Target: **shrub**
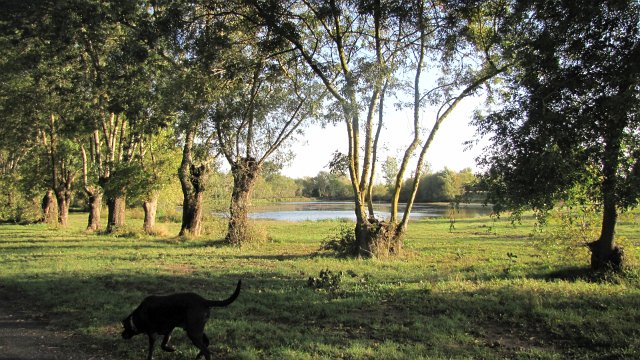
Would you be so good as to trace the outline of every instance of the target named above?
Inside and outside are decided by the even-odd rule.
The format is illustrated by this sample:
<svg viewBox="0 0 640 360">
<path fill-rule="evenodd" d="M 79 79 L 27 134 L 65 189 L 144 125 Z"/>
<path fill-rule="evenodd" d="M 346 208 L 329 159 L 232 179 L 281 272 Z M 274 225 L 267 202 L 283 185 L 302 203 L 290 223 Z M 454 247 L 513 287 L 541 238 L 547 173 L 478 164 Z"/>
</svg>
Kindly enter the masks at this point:
<svg viewBox="0 0 640 360">
<path fill-rule="evenodd" d="M 534 246 L 547 255 L 555 255 L 560 257 L 564 261 L 577 260 L 581 262 L 589 261 L 589 254 L 587 244 L 598 238 L 599 232 L 599 214 L 597 208 L 593 205 L 586 205 L 570 206 L 564 205 L 552 210 L 541 218 L 541 222 L 544 227 L 542 236 L 535 241 Z M 544 231 L 545 227 L 548 231 Z"/>
<path fill-rule="evenodd" d="M 354 227 L 352 223 L 342 223 L 336 228 L 334 228 L 332 232 L 321 244 L 320 250 L 333 252 L 340 256 L 354 256 L 358 254 L 358 245 L 356 239 Z"/>
<path fill-rule="evenodd" d="M 307 284 L 308 287 L 317 290 L 321 289 L 329 292 L 334 293 L 340 289 L 340 285 L 344 274 L 342 271 L 335 273 L 328 269 L 320 271 L 319 277 L 309 277 Z"/>
</svg>

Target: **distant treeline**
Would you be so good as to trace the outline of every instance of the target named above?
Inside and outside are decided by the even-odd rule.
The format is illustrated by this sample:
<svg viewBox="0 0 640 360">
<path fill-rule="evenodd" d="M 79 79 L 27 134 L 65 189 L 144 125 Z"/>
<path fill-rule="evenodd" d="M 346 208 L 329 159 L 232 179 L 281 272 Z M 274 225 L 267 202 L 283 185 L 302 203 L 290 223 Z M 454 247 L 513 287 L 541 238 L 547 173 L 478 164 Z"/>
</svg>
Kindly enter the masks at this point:
<svg viewBox="0 0 640 360">
<path fill-rule="evenodd" d="M 312 198 L 322 200 L 352 200 L 353 193 L 350 182 L 346 176 L 323 171 L 312 177 L 294 179 L 280 174 L 276 171 L 266 171 L 258 178 L 252 198 L 254 202 L 266 202 L 287 201 L 304 198 Z M 458 172 L 447 169 L 436 172 L 429 172 L 421 177 L 420 187 L 416 197 L 416 202 L 448 202 L 463 194 L 466 185 L 474 181 L 475 177 L 470 168 Z M 0 221 L 32 221 L 40 214 L 40 194 L 35 194 L 28 191 L 16 179 L 0 178 L 0 184 L 6 191 L 0 191 Z M 231 174 L 215 170 L 208 179 L 205 201 L 205 207 L 210 211 L 224 211 L 228 208 L 233 182 Z M 158 206 L 158 216 L 179 219 L 182 196 L 179 183 L 176 179 L 163 190 Z M 386 184 L 377 184 L 373 190 L 374 201 L 385 201 L 391 198 L 391 187 Z M 80 189 L 73 195 L 72 208 L 78 210 L 86 210 L 88 204 L 85 192 Z M 405 201 L 410 193 L 411 182 L 405 182 L 401 194 L 401 201 Z M 128 206 L 138 206 L 139 204 L 132 203 Z"/>
<path fill-rule="evenodd" d="M 437 172 L 429 172 L 421 177 L 419 189 L 416 198 L 416 202 L 448 202 L 463 194 L 465 186 L 474 181 L 475 177 L 470 168 L 457 172 L 449 169 L 445 169 Z M 294 180 L 298 186 L 296 194 L 300 196 L 331 200 L 344 200 L 351 199 L 353 192 L 351 188 L 351 184 L 346 176 L 342 176 L 326 172 L 321 172 L 314 177 L 310 177 Z M 388 201 L 391 197 L 392 184 L 379 184 L 373 187 L 373 200 L 378 201 Z M 412 183 L 405 180 L 401 193 L 401 201 L 406 201 L 410 195 Z"/>
</svg>

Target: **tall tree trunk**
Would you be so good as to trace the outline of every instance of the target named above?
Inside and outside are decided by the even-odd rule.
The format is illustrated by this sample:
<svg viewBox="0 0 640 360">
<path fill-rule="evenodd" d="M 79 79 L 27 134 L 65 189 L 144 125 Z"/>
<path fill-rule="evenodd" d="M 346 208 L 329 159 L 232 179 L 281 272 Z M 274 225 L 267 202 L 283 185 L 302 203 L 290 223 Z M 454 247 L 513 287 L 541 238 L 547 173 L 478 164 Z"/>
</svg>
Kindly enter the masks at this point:
<svg viewBox="0 0 640 360">
<path fill-rule="evenodd" d="M 241 158 L 232 165 L 231 171 L 234 179 L 234 186 L 232 192 L 230 208 L 229 207 L 230 216 L 226 241 L 235 245 L 240 245 L 248 240 L 247 232 L 248 228 L 248 213 L 251 200 L 251 194 L 260 170 L 260 165 L 253 158 Z"/>
<path fill-rule="evenodd" d="M 146 234 L 150 234 L 153 230 L 155 226 L 157 209 L 158 199 L 158 194 L 154 192 L 148 198 L 143 201 L 143 207 L 145 215 L 144 220 L 143 228 Z"/>
<path fill-rule="evenodd" d="M 609 135 L 605 140 L 605 146 L 603 160 L 603 177 L 601 188 L 603 199 L 603 215 L 601 233 L 599 239 L 589 244 L 591 252 L 591 266 L 593 270 L 611 269 L 616 271 L 621 270 L 623 263 L 623 252 L 621 248 L 615 245 L 615 228 L 617 220 L 616 198 L 617 180 L 617 171 L 619 164 L 619 159 L 621 148 L 622 129 L 616 129 L 614 122 L 611 126 Z"/>
<path fill-rule="evenodd" d="M 108 214 L 107 232 L 110 233 L 114 232 L 116 229 L 125 225 L 126 195 L 123 194 L 107 198 Z"/>
<path fill-rule="evenodd" d="M 356 223 L 355 230 L 356 241 L 358 245 L 358 252 L 357 256 L 366 257 L 373 257 L 372 240 L 373 240 L 370 235 L 370 230 L 369 232 L 370 225 L 367 220 L 360 220 L 356 219 Z"/>
<path fill-rule="evenodd" d="M 88 196 L 89 202 L 89 214 L 88 219 L 87 230 L 91 231 L 95 231 L 99 230 L 100 226 L 100 220 L 102 204 L 102 199 L 103 195 L 101 190 L 97 188 L 92 187 L 88 187 L 84 189 Z"/>
<path fill-rule="evenodd" d="M 56 198 L 53 190 L 48 190 L 44 197 L 43 196 L 42 204 L 43 218 L 43 222 L 47 224 L 58 225 L 58 211 Z"/>
<path fill-rule="evenodd" d="M 81 152 L 83 164 L 82 171 L 83 187 L 88 197 L 89 207 L 89 211 L 87 229 L 89 231 L 97 231 L 100 227 L 100 221 L 103 193 L 101 188 L 97 186 L 89 185 L 88 178 L 88 160 L 84 145 L 81 145 Z M 101 167 L 100 158 L 99 143 L 97 132 L 94 132 L 95 150 L 96 155 L 95 158 L 99 168 Z"/>
<path fill-rule="evenodd" d="M 72 192 L 68 189 L 64 188 L 56 191 L 56 195 L 58 206 L 58 221 L 61 226 L 68 226 L 68 218 L 69 210 L 72 194 Z"/>
<path fill-rule="evenodd" d="M 202 206 L 203 191 L 196 191 L 184 194 L 183 208 L 181 229 L 179 235 L 180 236 L 184 236 L 188 234 L 196 237 L 201 235 L 202 231 L 203 205 Z"/>
<path fill-rule="evenodd" d="M 199 236 L 202 231 L 202 226 L 203 208 L 202 201 L 209 169 L 207 165 L 203 164 L 199 166 L 193 165 L 192 149 L 196 131 L 195 126 L 191 126 L 186 132 L 181 165 L 178 173 L 184 197 L 183 202 L 182 224 L 179 236 L 184 236 L 189 233 L 192 236 Z"/>
<path fill-rule="evenodd" d="M 617 212 L 615 203 L 609 200 L 605 200 L 601 232 L 599 239 L 589 244 L 591 252 L 591 267 L 595 270 L 599 270 L 610 269 L 616 271 L 621 270 L 623 265 L 623 252 L 621 248 L 615 245 L 614 237 L 615 235 L 615 227 L 617 219 Z"/>
</svg>

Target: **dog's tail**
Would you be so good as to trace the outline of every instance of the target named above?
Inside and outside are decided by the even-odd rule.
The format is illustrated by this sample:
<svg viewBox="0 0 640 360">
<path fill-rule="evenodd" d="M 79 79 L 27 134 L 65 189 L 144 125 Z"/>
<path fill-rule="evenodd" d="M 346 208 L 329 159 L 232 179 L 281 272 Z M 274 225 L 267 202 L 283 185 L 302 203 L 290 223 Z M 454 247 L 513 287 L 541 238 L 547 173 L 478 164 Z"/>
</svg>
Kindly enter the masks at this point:
<svg viewBox="0 0 640 360">
<path fill-rule="evenodd" d="M 208 301 L 208 306 L 211 307 L 223 307 L 227 306 L 236 300 L 236 299 L 239 295 L 241 287 L 241 280 L 239 280 L 237 284 L 236 288 L 234 292 L 230 297 L 226 299 L 221 301 L 211 300 Z"/>
</svg>

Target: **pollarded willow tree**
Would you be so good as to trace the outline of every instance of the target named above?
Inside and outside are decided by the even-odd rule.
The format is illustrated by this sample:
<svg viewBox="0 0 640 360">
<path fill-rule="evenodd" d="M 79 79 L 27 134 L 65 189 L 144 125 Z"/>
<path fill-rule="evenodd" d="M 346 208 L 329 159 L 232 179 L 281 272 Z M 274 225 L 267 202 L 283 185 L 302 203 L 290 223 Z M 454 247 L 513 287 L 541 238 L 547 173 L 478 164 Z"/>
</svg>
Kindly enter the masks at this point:
<svg viewBox="0 0 640 360">
<path fill-rule="evenodd" d="M 355 235 L 359 255 L 368 256 L 399 252 L 419 183 L 420 173 L 426 153 L 440 125 L 463 99 L 476 93 L 485 83 L 505 69 L 495 54 L 496 32 L 501 12 L 507 11 L 500 2 L 476 3 L 396 0 L 343 1 L 311 2 L 291 1 L 250 2 L 270 29 L 288 41 L 322 82 L 335 101 L 332 106 L 334 117 L 345 124 L 348 141 L 348 172 L 353 189 L 356 220 Z M 378 220 L 373 210 L 371 192 L 373 186 L 380 138 L 383 128 L 391 125 L 384 115 L 385 97 L 395 84 L 401 83 L 408 73 L 413 80 L 408 86 L 414 123 L 414 137 L 406 149 L 395 182 L 391 217 L 388 223 Z M 401 219 L 398 214 L 399 196 L 408 166 L 419 150 L 412 193 Z M 428 104 L 436 107 L 433 125 L 425 140 L 422 112 Z M 430 88 L 425 84 L 435 84 Z"/>
<path fill-rule="evenodd" d="M 369 190 L 374 172 L 372 168 L 375 163 L 374 144 L 378 142 L 376 127 L 376 109 L 396 67 L 396 61 L 406 44 L 403 16 L 398 14 L 405 10 L 400 5 L 377 2 L 361 2 L 333 1 L 317 3 L 300 1 L 253 3 L 266 25 L 289 42 L 321 81 L 333 99 L 332 114 L 338 121 L 343 121 L 346 126 L 348 141 L 347 167 L 354 194 L 356 222 L 355 232 L 360 255 L 371 255 L 373 242 L 379 225 L 367 205 Z M 377 129 L 381 131 L 382 125 L 379 121 Z"/>
<path fill-rule="evenodd" d="M 157 51 L 164 53 L 172 65 L 172 98 L 168 102 L 178 117 L 178 127 L 183 134 L 183 156 L 179 171 L 184 197 L 181 235 L 189 234 L 197 236 L 201 233 L 203 212 L 202 199 L 212 164 L 220 153 L 231 166 L 234 183 L 231 199 L 229 229 L 226 241 L 238 245 L 246 240 L 247 213 L 252 189 L 264 161 L 280 154 L 284 144 L 313 113 L 322 93 L 312 86 L 310 78 L 291 51 L 282 47 L 281 41 L 251 20 L 250 9 L 239 2 L 209 1 L 196 3 L 184 1 L 154 4 L 151 18 L 155 24 L 150 29 L 160 31 L 153 44 Z"/>
<path fill-rule="evenodd" d="M 108 3 L 80 3 L 70 5 L 69 14 L 74 20 L 72 41 L 82 52 L 85 79 L 91 98 L 83 121 L 88 133 L 85 137 L 87 146 L 82 148 L 84 188 L 90 200 L 89 229 L 97 229 L 99 225 L 99 214 L 103 193 L 106 200 L 108 211 L 107 231 L 111 232 L 125 224 L 125 211 L 127 204 L 127 193 L 140 188 L 142 184 L 151 184 L 146 188 L 154 189 L 161 185 L 153 171 L 141 171 L 141 162 L 148 150 L 147 146 L 167 123 L 168 116 L 163 113 L 160 105 L 167 99 L 161 99 L 161 89 L 165 84 L 166 58 L 147 43 L 149 37 L 158 38 L 157 34 L 149 35 L 150 18 L 153 14 L 147 4 L 131 3 L 127 6 L 112 6 Z M 148 175 L 146 179 L 140 178 L 141 174 Z"/>
<path fill-rule="evenodd" d="M 182 156 L 178 171 L 183 195 L 182 220 L 180 236 L 200 236 L 203 230 L 204 205 L 203 201 L 209 175 L 219 153 L 214 146 L 216 137 L 214 131 L 206 126 L 207 115 L 211 104 L 229 81 L 226 76 L 228 45 L 227 24 L 223 15 L 218 13 L 215 2 L 168 1 L 155 3 L 152 8 L 150 22 L 146 26 L 145 36 L 148 46 L 167 60 L 169 67 L 164 75 L 168 80 L 163 92 L 164 110 L 167 114 L 174 114 L 176 120 L 175 124 L 182 148 Z"/>
<path fill-rule="evenodd" d="M 253 189 L 264 164 L 268 160 L 277 164 L 285 162 L 289 155 L 285 151 L 288 140 L 316 116 L 325 92 L 314 83 L 314 78 L 296 55 L 265 27 L 257 26 L 238 15 L 229 56 L 233 58 L 226 76 L 230 81 L 211 106 L 209 117 L 217 138 L 217 145 L 231 167 L 233 186 L 229 210 L 229 220 L 226 241 L 237 246 L 251 240 L 248 219 L 248 213 Z"/>
<path fill-rule="evenodd" d="M 512 36 L 508 49 L 517 65 L 506 77 L 505 90 L 500 108 L 477 121 L 482 135 L 490 135 L 492 142 L 482 160 L 487 170 L 486 179 L 491 186 L 489 200 L 499 206 L 498 210 L 521 210 L 529 208 L 545 211 L 553 207 L 558 201 L 567 199 L 576 187 L 582 187 L 588 200 L 597 203 L 602 211 L 602 223 L 600 237 L 590 244 L 592 269 L 620 269 L 623 264 L 622 249 L 615 244 L 615 229 L 618 212 L 637 204 L 640 196 L 640 58 L 640 7 L 636 1 L 559 1 L 521 1 L 513 3 L 518 9 L 505 30 Z"/>
<path fill-rule="evenodd" d="M 233 81 L 232 73 L 234 58 L 230 56 L 236 22 L 232 10 L 237 6 L 237 2 L 211 1 L 198 1 L 159 1 L 146 4 L 145 11 L 146 16 L 141 16 L 138 21 L 126 22 L 126 25 L 135 31 L 146 50 L 157 55 L 164 60 L 167 66 L 158 77 L 164 85 L 159 89 L 161 101 L 160 111 L 172 116 L 176 120 L 173 124 L 182 149 L 182 157 L 177 170 L 183 194 L 181 236 L 200 236 L 203 230 L 204 195 L 208 182 L 208 178 L 220 152 L 215 145 L 217 138 L 215 129 L 206 123 L 212 105 Z"/>
<path fill-rule="evenodd" d="M 124 100 L 137 83 L 133 79 L 144 59 L 145 53 L 136 51 L 129 31 L 119 22 L 131 14 L 124 12 L 123 8 L 102 2 L 74 1 L 63 2 L 47 1 L 28 3 L 13 1 L 6 4 L 1 21 L 3 33 L 22 46 L 21 65 L 12 68 L 11 73 L 24 79 L 22 84 L 28 83 L 28 96 L 17 99 L 29 111 L 16 113 L 17 121 L 38 135 L 40 147 L 45 149 L 50 161 L 49 167 L 51 187 L 57 198 L 60 222 L 65 225 L 74 182 L 82 167 L 84 171 L 83 181 L 91 202 L 91 210 L 89 228 L 96 229 L 99 216 L 95 211 L 101 207 L 99 186 L 88 185 L 90 164 L 95 164 L 99 172 L 100 186 L 106 193 L 109 206 L 109 228 L 124 220 L 124 199 L 112 180 L 119 167 L 130 158 L 138 130 L 132 130 L 136 115 L 131 109 L 131 97 Z M 92 146 L 82 146 L 86 139 L 91 139 Z M 84 161 L 81 166 L 81 151 Z"/>
</svg>

